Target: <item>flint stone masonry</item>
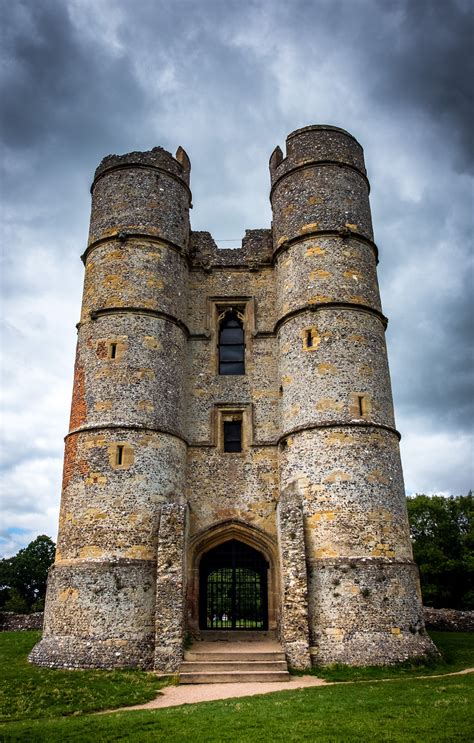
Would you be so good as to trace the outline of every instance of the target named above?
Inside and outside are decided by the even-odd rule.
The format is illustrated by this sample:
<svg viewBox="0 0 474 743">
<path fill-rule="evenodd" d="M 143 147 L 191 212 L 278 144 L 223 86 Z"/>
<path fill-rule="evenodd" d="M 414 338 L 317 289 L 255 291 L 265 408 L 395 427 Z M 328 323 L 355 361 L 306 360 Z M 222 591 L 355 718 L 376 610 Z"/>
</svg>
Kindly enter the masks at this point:
<svg viewBox="0 0 474 743">
<path fill-rule="evenodd" d="M 474 610 L 465 611 L 450 609 L 439 609 L 428 607 L 424 607 L 424 618 L 427 629 L 443 631 L 474 632 Z"/>
<path fill-rule="evenodd" d="M 44 616 L 43 612 L 37 612 L 30 614 L 19 614 L 11 612 L 0 612 L 0 631 L 20 631 L 41 630 L 43 627 Z"/>
<path fill-rule="evenodd" d="M 285 157 L 278 147 L 270 157 L 272 228 L 246 230 L 240 249 L 220 249 L 210 233 L 190 230 L 190 160 L 181 147 L 174 157 L 163 148 L 105 157 L 94 175 L 89 243 L 82 257 L 85 267 L 84 293 L 79 325 L 70 427 L 66 440 L 58 548 L 48 584 L 44 637 L 30 655 L 35 664 L 63 667 L 141 667 L 176 673 L 182 659 L 184 638 L 205 632 L 201 597 L 200 562 L 211 550 L 233 540 L 257 551 L 267 567 L 267 595 L 260 596 L 260 605 L 269 607 L 264 625 L 279 637 L 291 665 L 301 669 L 312 663 L 383 664 L 434 652 L 424 629 L 417 570 L 412 559 L 385 341 L 385 327 L 376 274 L 378 251 L 374 243 L 362 147 L 346 131 L 332 126 L 310 126 L 290 134 Z M 219 322 L 230 308 L 242 319 L 245 374 L 220 376 L 218 360 Z M 241 421 L 241 452 L 224 452 L 223 421 L 230 415 Z"/>
<path fill-rule="evenodd" d="M 305 668 L 311 666 L 308 623 L 308 597 L 304 531 L 304 520 L 302 504 L 299 500 L 297 494 L 283 491 L 278 504 L 278 517 L 279 539 L 281 554 L 282 592 L 282 613 L 280 627 L 280 637 L 290 665 L 296 668 Z"/>
<path fill-rule="evenodd" d="M 182 504 L 165 504 L 161 510 L 157 564 L 155 646 L 154 669 L 166 672 L 177 672 L 183 657 L 184 627 L 184 591 L 185 569 L 186 506 Z"/>
</svg>

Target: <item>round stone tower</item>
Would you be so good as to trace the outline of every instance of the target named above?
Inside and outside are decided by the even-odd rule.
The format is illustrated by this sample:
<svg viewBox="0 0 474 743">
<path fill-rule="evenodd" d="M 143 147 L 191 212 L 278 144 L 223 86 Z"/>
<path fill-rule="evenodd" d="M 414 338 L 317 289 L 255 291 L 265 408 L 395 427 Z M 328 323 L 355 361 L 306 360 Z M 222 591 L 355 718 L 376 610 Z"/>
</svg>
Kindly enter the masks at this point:
<svg viewBox="0 0 474 743">
<path fill-rule="evenodd" d="M 395 428 L 390 382 L 384 334 L 387 322 L 381 311 L 376 272 L 377 250 L 373 240 L 367 179 L 362 148 L 349 133 L 332 126 L 310 126 L 288 135 L 286 158 L 278 147 L 270 159 L 274 251 L 277 288 L 277 323 L 281 404 L 280 469 L 282 501 L 287 505 L 280 529 L 291 522 L 291 508 L 301 510 L 306 556 L 310 659 L 315 663 L 382 664 L 425 653 L 433 647 L 424 630 L 417 569 L 413 564 L 399 450 L 399 435 Z M 291 628 L 303 624 L 306 616 L 291 616 L 298 601 L 283 601 L 283 624 Z M 301 625 L 300 648 L 304 646 L 305 630 Z"/>
<path fill-rule="evenodd" d="M 160 628 L 155 621 L 156 605 L 163 599 L 163 580 L 173 584 L 173 590 L 179 595 L 180 558 L 161 576 L 158 546 L 161 537 L 179 542 L 182 529 L 186 446 L 184 438 L 184 403 L 187 291 L 190 192 L 189 187 L 190 162 L 180 147 L 175 158 L 159 147 L 148 152 L 106 157 L 97 169 L 92 187 L 92 212 L 88 247 L 83 257 L 86 275 L 78 336 L 70 430 L 67 436 L 59 531 L 56 560 L 49 577 L 43 640 L 34 649 L 30 659 L 39 664 L 77 667 L 152 666 L 155 647 L 160 648 Z M 174 643 L 167 626 L 166 653 Z M 160 622 L 166 617 L 166 607 L 160 607 Z M 180 616 L 173 620 L 180 631 Z M 179 615 L 179 601 L 172 610 Z"/>
</svg>

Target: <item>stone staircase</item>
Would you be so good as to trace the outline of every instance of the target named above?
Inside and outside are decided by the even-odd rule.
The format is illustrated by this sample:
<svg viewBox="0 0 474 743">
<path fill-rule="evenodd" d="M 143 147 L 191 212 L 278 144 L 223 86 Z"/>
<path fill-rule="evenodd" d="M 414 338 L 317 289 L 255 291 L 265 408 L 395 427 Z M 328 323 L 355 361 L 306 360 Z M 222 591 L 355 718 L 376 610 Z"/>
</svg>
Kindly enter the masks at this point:
<svg viewBox="0 0 474 743">
<path fill-rule="evenodd" d="M 251 641 L 240 640 L 236 641 L 231 640 L 199 641 L 186 651 L 179 671 L 181 684 L 228 683 L 283 681 L 289 681 L 290 678 L 285 657 L 281 647 L 276 641 L 268 639 Z"/>
</svg>

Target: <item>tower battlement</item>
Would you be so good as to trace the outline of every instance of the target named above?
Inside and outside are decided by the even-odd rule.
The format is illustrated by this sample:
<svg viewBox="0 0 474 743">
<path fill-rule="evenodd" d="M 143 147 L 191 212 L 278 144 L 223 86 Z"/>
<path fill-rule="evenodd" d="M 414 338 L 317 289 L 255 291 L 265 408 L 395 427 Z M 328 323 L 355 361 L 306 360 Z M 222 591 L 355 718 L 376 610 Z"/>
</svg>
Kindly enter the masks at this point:
<svg viewBox="0 0 474 743">
<path fill-rule="evenodd" d="M 169 244 L 181 250 L 187 250 L 189 238 L 189 211 L 192 199 L 189 187 L 190 161 L 184 150 L 179 146 L 175 159 L 167 150 L 157 147 L 147 152 L 134 152 L 119 156 L 111 155 L 105 158 L 98 167 L 91 189 L 92 205 L 89 238 L 89 246 L 97 241 L 133 235 L 161 238 Z"/>
<path fill-rule="evenodd" d="M 277 633 L 292 666 L 299 668 L 321 663 L 389 664 L 434 650 L 424 628 L 417 569 L 413 562 L 385 341 L 386 319 L 381 311 L 366 173 L 361 146 L 350 134 L 334 126 L 309 126 L 287 136 L 286 158 L 278 147 L 270 158 L 272 229 L 247 230 L 240 249 L 219 249 L 210 233 L 190 230 L 189 158 L 180 147 L 175 158 L 162 148 L 103 159 L 93 182 L 89 245 L 84 255 L 85 281 L 78 335 L 70 430 L 67 436 L 57 552 L 48 583 L 43 640 L 32 651 L 31 660 L 41 665 L 64 667 L 140 667 L 175 673 L 180 667 L 186 634 L 197 638 L 210 629 Z"/>
<path fill-rule="evenodd" d="M 276 147 L 270 159 L 271 186 L 280 178 L 290 170 L 316 162 L 338 162 L 358 169 L 363 175 L 367 175 L 364 163 L 363 149 L 356 139 L 348 132 L 343 129 L 328 125 L 313 125 L 296 130 L 288 135 L 286 139 L 286 156 L 284 157 L 280 147 Z"/>
<path fill-rule="evenodd" d="M 272 255 L 272 233 L 270 229 L 255 229 L 246 231 L 241 246 L 236 248 L 219 248 L 211 234 L 207 232 L 191 232 L 190 242 L 194 265 L 207 267 L 209 269 L 220 266 L 245 266 L 251 268 L 266 264 L 271 265 Z"/>
<path fill-rule="evenodd" d="M 184 180 L 189 186 L 191 166 L 189 158 L 183 148 L 179 147 L 176 153 L 175 157 L 168 151 L 161 147 L 156 147 L 149 151 L 137 151 L 128 153 L 121 155 L 112 154 L 104 157 L 95 172 L 91 192 L 93 189 L 96 181 L 105 171 L 116 168 L 135 166 L 139 166 L 155 168 L 165 170 Z"/>
</svg>

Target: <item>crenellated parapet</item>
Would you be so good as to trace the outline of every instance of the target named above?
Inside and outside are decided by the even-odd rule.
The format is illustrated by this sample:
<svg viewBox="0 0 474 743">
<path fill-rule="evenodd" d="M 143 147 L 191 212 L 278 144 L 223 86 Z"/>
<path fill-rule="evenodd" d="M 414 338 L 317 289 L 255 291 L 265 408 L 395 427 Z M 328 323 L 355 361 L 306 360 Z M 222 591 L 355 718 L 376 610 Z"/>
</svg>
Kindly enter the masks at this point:
<svg viewBox="0 0 474 743">
<path fill-rule="evenodd" d="M 317 163 L 336 163 L 345 164 L 358 170 L 364 175 L 366 174 L 363 151 L 362 147 L 352 135 L 344 129 L 329 125 L 312 125 L 298 129 L 289 134 L 286 140 L 286 156 L 284 157 L 280 148 L 276 147 L 270 159 L 271 186 L 286 173 L 296 167 Z"/>
<path fill-rule="evenodd" d="M 103 239 L 118 236 L 138 235 L 161 238 L 181 250 L 186 250 L 189 237 L 189 210 L 192 198 L 189 188 L 190 161 L 183 149 L 179 148 L 176 159 L 163 148 L 156 148 L 148 152 L 132 153 L 121 156 L 112 155 L 105 158 L 97 169 L 91 189 L 92 197 L 92 210 L 89 237 L 89 246 Z"/>
<path fill-rule="evenodd" d="M 192 231 L 190 239 L 192 266 L 198 268 L 202 268 L 207 271 L 217 268 L 232 267 L 240 267 L 255 270 L 259 268 L 271 266 L 272 260 L 272 233 L 270 229 L 246 230 L 240 247 L 230 248 L 220 248 L 209 232 L 202 232 Z"/>
<path fill-rule="evenodd" d="M 156 147 L 149 151 L 137 151 L 120 155 L 112 154 L 104 157 L 95 172 L 94 177 L 93 187 L 98 178 L 107 170 L 133 166 L 153 168 L 168 172 L 183 180 L 189 185 L 191 166 L 188 155 L 182 147 L 178 147 L 175 157 L 162 147 Z"/>
</svg>

